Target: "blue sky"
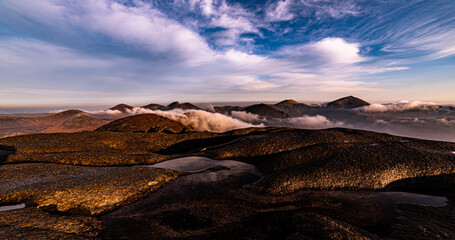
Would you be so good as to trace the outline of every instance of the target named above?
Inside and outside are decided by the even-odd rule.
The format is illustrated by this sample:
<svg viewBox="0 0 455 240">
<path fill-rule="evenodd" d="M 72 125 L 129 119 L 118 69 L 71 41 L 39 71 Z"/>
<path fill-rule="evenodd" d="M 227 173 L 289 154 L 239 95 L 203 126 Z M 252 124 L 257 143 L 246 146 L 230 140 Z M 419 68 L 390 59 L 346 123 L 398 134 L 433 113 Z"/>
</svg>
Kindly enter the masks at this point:
<svg viewBox="0 0 455 240">
<path fill-rule="evenodd" d="M 27 104 L 132 102 L 203 101 L 238 101 L 265 100 L 272 101 L 291 98 L 303 101 L 326 101 L 348 95 L 355 95 L 373 102 L 392 101 L 403 99 L 455 103 L 455 0 L 405 1 L 370 0 L 366 1 L 304 0 L 271 1 L 187 0 L 152 1 L 92 0 L 81 1 L 69 0 L 0 0 L 0 105 Z"/>
</svg>

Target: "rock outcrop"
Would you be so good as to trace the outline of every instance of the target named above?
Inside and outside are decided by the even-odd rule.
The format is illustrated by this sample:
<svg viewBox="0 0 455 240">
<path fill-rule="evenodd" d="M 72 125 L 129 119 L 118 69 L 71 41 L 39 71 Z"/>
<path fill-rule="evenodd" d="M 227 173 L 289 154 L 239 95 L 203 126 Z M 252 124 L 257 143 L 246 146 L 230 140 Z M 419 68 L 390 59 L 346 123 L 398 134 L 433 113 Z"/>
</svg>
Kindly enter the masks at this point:
<svg viewBox="0 0 455 240">
<path fill-rule="evenodd" d="M 447 239 L 455 238 L 453 191 L 455 184 L 455 143 L 420 140 L 364 131 L 339 128 L 322 130 L 306 130 L 286 128 L 246 128 L 218 134 L 205 132 L 186 132 L 178 134 L 161 132 L 140 133 L 103 131 L 65 134 L 37 134 L 0 139 L 0 205 L 26 203 L 26 208 L 0 213 L 0 239 L 39 239 L 48 236 L 63 239 L 105 238 L 110 239 L 136 239 L 146 236 L 162 239 L 396 239 L 436 239 L 442 236 Z M 158 163 L 167 160 L 191 156 L 200 156 L 216 159 L 236 160 L 244 163 L 227 165 L 208 159 L 211 165 L 207 168 L 192 165 L 184 172 L 130 165 Z M 382 192 L 387 190 L 421 193 L 448 197 L 449 203 L 444 205 L 446 198 L 438 197 L 438 206 L 423 206 L 407 203 L 390 196 L 404 193 Z M 232 168 L 246 166 L 255 171 L 243 171 L 227 176 Z M 165 163 L 154 166 L 167 167 Z"/>
<path fill-rule="evenodd" d="M 109 123 L 96 129 L 96 131 L 101 131 L 124 132 L 159 132 L 176 133 L 180 133 L 186 130 L 185 126 L 179 122 L 170 119 L 165 117 L 154 114 L 140 114 L 119 119 Z"/>
<path fill-rule="evenodd" d="M 179 175 L 176 171 L 145 167 L 88 167 L 38 163 L 28 163 L 17 165 L 0 165 L 0 173 L 2 177 L 0 181 L 0 204 L 15 202 L 26 202 L 27 204 L 54 211 L 74 213 L 84 215 L 99 215 L 142 198 Z"/>
</svg>

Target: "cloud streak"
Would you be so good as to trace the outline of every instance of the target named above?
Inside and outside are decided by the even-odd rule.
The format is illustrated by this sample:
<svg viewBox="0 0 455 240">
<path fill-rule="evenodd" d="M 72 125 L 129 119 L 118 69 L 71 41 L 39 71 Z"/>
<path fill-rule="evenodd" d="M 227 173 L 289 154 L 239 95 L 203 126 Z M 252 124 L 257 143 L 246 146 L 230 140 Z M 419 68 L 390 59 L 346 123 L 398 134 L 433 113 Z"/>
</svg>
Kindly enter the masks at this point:
<svg viewBox="0 0 455 240">
<path fill-rule="evenodd" d="M 363 107 L 355 109 L 356 111 L 373 112 L 389 112 L 387 111 L 398 112 L 412 110 L 431 110 L 438 104 L 431 102 L 411 101 L 405 100 L 401 100 L 396 103 L 392 104 L 381 104 L 375 103 L 368 106 Z"/>
<path fill-rule="evenodd" d="M 429 68 L 435 65 L 453 65 L 455 26 L 454 6 L 447 1 L 418 1 L 384 2 L 293 0 L 268 1 L 264 4 L 246 1 L 241 3 L 222 0 L 131 1 L 109 0 L 89 0 L 84 2 L 65 0 L 19 1 L 5 0 L 0 3 L 0 54 L 1 85 L 7 91 L 29 88 L 34 90 L 47 85 L 56 91 L 101 92 L 129 100 L 139 95 L 152 95 L 163 101 L 173 101 L 178 95 L 190 100 L 232 100 L 247 100 L 272 96 L 276 98 L 298 98 L 311 95 L 311 100 L 319 100 L 341 94 L 372 93 L 386 97 L 388 90 L 395 86 L 409 84 L 402 79 L 410 79 L 420 69 L 420 65 L 436 60 L 441 62 L 428 64 Z M 443 79 L 434 80 L 444 85 L 441 89 L 449 89 L 450 70 L 445 70 Z M 36 97 L 35 102 L 54 102 L 55 98 Z M 11 102 L 10 95 L 0 95 L 0 101 Z M 434 96 L 450 96 L 447 90 Z M 95 97 L 85 98 L 87 102 L 94 101 Z M 410 95 L 417 95 L 417 90 L 410 91 Z M 425 83 L 416 83 L 422 89 Z M 99 96 L 98 102 L 106 96 Z M 438 71 L 432 68 L 427 71 Z"/>
</svg>

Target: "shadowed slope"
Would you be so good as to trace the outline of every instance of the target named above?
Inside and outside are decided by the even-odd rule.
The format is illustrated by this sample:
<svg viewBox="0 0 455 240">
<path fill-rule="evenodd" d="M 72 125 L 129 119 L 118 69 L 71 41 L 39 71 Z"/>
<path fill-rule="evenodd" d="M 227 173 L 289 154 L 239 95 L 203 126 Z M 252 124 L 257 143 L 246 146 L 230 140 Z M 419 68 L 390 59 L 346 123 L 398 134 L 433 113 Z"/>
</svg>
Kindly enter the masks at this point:
<svg viewBox="0 0 455 240">
<path fill-rule="evenodd" d="M 114 106 L 108 109 L 111 110 L 115 110 L 119 111 L 123 113 L 127 112 L 127 110 L 132 110 L 133 108 L 132 106 L 125 104 L 119 104 L 115 106 Z"/>
<path fill-rule="evenodd" d="M 265 104 L 255 104 L 257 105 L 252 105 L 244 108 L 241 110 L 251 113 L 259 115 L 268 118 L 286 118 L 290 116 L 286 113 L 272 106 Z"/>
<path fill-rule="evenodd" d="M 348 96 L 348 97 L 341 98 L 334 101 L 330 102 L 327 104 L 327 108 L 333 109 L 344 108 L 356 108 L 370 105 L 369 103 L 363 100 L 352 96 Z"/>
<path fill-rule="evenodd" d="M 179 109 L 187 110 L 190 109 L 196 110 L 200 110 L 202 109 L 190 103 L 180 103 L 176 101 L 168 105 L 166 110 Z"/>
<path fill-rule="evenodd" d="M 214 106 L 215 112 L 223 114 L 229 114 L 233 111 L 242 111 L 242 107 L 238 106 L 224 106 L 220 107 L 215 107 Z"/>
<path fill-rule="evenodd" d="M 303 115 L 307 112 L 310 111 L 315 110 L 315 108 L 306 104 L 300 103 L 294 100 L 285 100 L 274 105 L 277 108 L 282 111 L 286 113 L 291 117 L 298 117 Z"/>
<path fill-rule="evenodd" d="M 150 103 L 152 104 L 149 104 L 141 107 L 143 108 L 153 110 L 160 110 L 164 108 L 165 108 L 165 106 L 158 104 Z"/>
</svg>

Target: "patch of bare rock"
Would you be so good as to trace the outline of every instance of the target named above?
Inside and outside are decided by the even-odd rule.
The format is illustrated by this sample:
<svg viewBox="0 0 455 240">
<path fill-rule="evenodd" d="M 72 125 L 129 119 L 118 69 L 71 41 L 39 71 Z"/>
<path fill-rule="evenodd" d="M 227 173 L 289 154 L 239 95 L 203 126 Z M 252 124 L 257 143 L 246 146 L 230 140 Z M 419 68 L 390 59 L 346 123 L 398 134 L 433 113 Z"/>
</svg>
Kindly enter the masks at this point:
<svg viewBox="0 0 455 240">
<path fill-rule="evenodd" d="M 0 139 L 0 204 L 27 203 L 27 208 L 0 213 L 0 237 L 16 239 L 31 236 L 38 238 L 53 233 L 62 238 L 146 239 L 152 236 L 158 239 L 421 239 L 454 238 L 453 204 L 455 184 L 455 143 L 430 141 L 406 138 L 371 132 L 338 128 L 322 130 L 308 130 L 284 128 L 249 128 L 220 133 L 178 131 L 179 124 L 176 131 L 149 131 L 159 120 L 132 127 L 118 124 L 121 128 L 137 130 L 118 131 L 114 128 L 96 132 L 61 134 L 37 134 Z M 448 197 L 449 203 L 436 207 L 397 202 L 394 197 L 377 191 L 404 191 Z M 130 166 L 140 164 L 153 164 L 176 158 L 194 161 L 201 159 L 213 165 L 205 167 L 203 162 L 192 163 L 197 171 L 178 172 L 163 168 L 177 165 L 173 162 L 154 165 L 162 169 L 146 166 Z M 231 175 L 234 166 L 248 166 L 248 171 L 239 171 Z M 231 165 L 216 164 L 216 160 L 230 160 Z M 187 168 L 184 162 L 178 162 L 178 166 Z M 138 116 L 151 119 L 156 120 L 155 116 Z M 166 120 L 164 126 L 175 126 Z M 218 174 L 224 178 L 208 177 Z M 29 218 L 42 218 L 41 222 Z"/>
</svg>

